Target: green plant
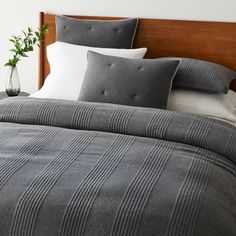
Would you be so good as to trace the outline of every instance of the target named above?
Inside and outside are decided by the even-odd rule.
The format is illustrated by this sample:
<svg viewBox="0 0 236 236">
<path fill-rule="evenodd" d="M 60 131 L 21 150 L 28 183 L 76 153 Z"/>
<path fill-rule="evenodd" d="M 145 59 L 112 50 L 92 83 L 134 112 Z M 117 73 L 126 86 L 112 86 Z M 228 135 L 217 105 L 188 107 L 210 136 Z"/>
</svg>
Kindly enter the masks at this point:
<svg viewBox="0 0 236 236">
<path fill-rule="evenodd" d="M 14 54 L 13 55 L 8 61 L 5 65 L 6 66 L 15 67 L 22 57 L 28 57 L 27 53 L 31 52 L 34 50 L 34 46 L 36 45 L 40 46 L 40 42 L 43 41 L 44 37 L 48 30 L 48 24 L 43 24 L 41 29 L 39 29 L 36 31 L 29 27 L 27 31 L 22 31 L 22 35 L 18 36 L 13 36 L 8 40 L 14 45 L 13 48 L 9 51 Z"/>
</svg>

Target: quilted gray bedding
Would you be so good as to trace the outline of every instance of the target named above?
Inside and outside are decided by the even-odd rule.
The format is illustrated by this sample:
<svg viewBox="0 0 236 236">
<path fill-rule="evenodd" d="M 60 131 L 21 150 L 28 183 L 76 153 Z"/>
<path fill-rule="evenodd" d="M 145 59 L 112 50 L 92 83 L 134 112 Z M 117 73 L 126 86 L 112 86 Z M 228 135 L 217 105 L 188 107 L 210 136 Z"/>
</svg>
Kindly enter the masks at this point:
<svg viewBox="0 0 236 236">
<path fill-rule="evenodd" d="M 236 235 L 236 128 L 228 124 L 202 116 L 152 109 L 113 105 L 50 100 L 40 100 L 28 98 L 14 98 L 0 100 L 0 236 L 23 236 L 55 236 L 76 236 L 80 235 L 91 236 L 187 236 Z"/>
</svg>

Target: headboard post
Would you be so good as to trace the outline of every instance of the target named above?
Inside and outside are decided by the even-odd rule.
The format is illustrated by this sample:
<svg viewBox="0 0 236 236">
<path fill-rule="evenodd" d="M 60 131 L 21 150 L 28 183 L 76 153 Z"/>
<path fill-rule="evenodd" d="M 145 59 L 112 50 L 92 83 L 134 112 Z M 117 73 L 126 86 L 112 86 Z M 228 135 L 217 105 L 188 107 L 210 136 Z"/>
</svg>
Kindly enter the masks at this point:
<svg viewBox="0 0 236 236">
<path fill-rule="evenodd" d="M 45 45 L 44 41 L 42 41 L 40 42 L 39 53 L 39 72 L 38 87 L 41 88 L 43 86 L 45 73 L 44 69 L 45 61 Z M 39 15 L 39 28 L 42 29 L 42 25 L 44 24 L 44 12 L 40 12 Z"/>
</svg>

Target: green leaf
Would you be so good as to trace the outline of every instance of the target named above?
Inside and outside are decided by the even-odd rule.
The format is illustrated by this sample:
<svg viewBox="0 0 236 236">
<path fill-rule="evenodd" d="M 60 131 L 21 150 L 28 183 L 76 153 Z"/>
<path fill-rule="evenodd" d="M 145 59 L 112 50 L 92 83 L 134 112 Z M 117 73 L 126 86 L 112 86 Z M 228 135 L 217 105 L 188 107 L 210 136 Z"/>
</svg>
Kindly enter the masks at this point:
<svg viewBox="0 0 236 236">
<path fill-rule="evenodd" d="M 10 52 L 18 53 L 18 51 L 14 49 L 11 49 Z"/>
<path fill-rule="evenodd" d="M 16 42 L 15 47 L 18 51 L 19 53 L 21 50 L 21 48 L 19 44 L 17 43 Z"/>
<path fill-rule="evenodd" d="M 9 59 L 9 61 L 4 65 L 7 66 L 15 66 L 18 61 L 14 59 Z"/>
<path fill-rule="evenodd" d="M 34 46 L 40 46 L 40 42 L 44 39 L 45 35 L 48 31 L 48 24 L 47 23 L 43 24 L 41 28 L 36 31 L 35 32 L 32 28 L 28 27 L 26 31 L 22 31 L 22 33 L 20 36 L 14 35 L 8 40 L 13 43 L 14 47 L 10 49 L 10 52 L 14 53 L 12 59 L 11 57 L 5 65 L 6 66 L 14 66 L 20 61 L 21 57 L 28 57 L 27 53 L 32 51 L 34 50 Z"/>
<path fill-rule="evenodd" d="M 7 64 L 4 64 L 4 66 L 13 66 L 9 63 L 5 63 Z"/>
<path fill-rule="evenodd" d="M 21 56 L 24 57 L 28 57 L 28 55 L 24 53 L 22 53 Z"/>
<path fill-rule="evenodd" d="M 42 25 L 42 30 L 45 31 L 48 29 L 48 23 L 46 23 Z"/>
</svg>

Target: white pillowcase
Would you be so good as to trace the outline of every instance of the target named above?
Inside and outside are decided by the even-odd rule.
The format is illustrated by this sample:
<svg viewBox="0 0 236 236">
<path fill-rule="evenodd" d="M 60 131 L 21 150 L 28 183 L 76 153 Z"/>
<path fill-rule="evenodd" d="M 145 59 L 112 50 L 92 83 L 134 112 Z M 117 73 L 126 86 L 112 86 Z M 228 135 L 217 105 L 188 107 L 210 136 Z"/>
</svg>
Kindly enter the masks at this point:
<svg viewBox="0 0 236 236">
<path fill-rule="evenodd" d="M 146 48 L 134 49 L 121 49 L 99 48 L 82 46 L 64 43 L 62 42 L 57 42 L 47 47 L 47 53 L 48 59 L 50 66 L 50 75 L 47 77 L 43 86 L 39 91 L 29 96 L 31 97 L 38 98 L 60 99 L 71 100 L 77 100 L 79 96 L 81 86 L 83 81 L 87 66 L 87 53 L 89 50 L 92 51 L 107 55 L 122 57 L 128 58 L 139 59 L 143 58 L 146 53 L 147 49 Z"/>
<path fill-rule="evenodd" d="M 231 90 L 229 90 L 229 95 L 231 100 L 235 107 L 236 107 L 236 92 L 235 92 Z"/>
<path fill-rule="evenodd" d="M 236 122 L 236 110 L 235 106 L 232 101 L 232 98 L 230 94 L 211 94 L 187 90 L 177 89 L 172 91 L 169 100 L 168 109 L 175 111 L 186 112 L 198 114 L 205 115 L 231 122 Z"/>
</svg>

